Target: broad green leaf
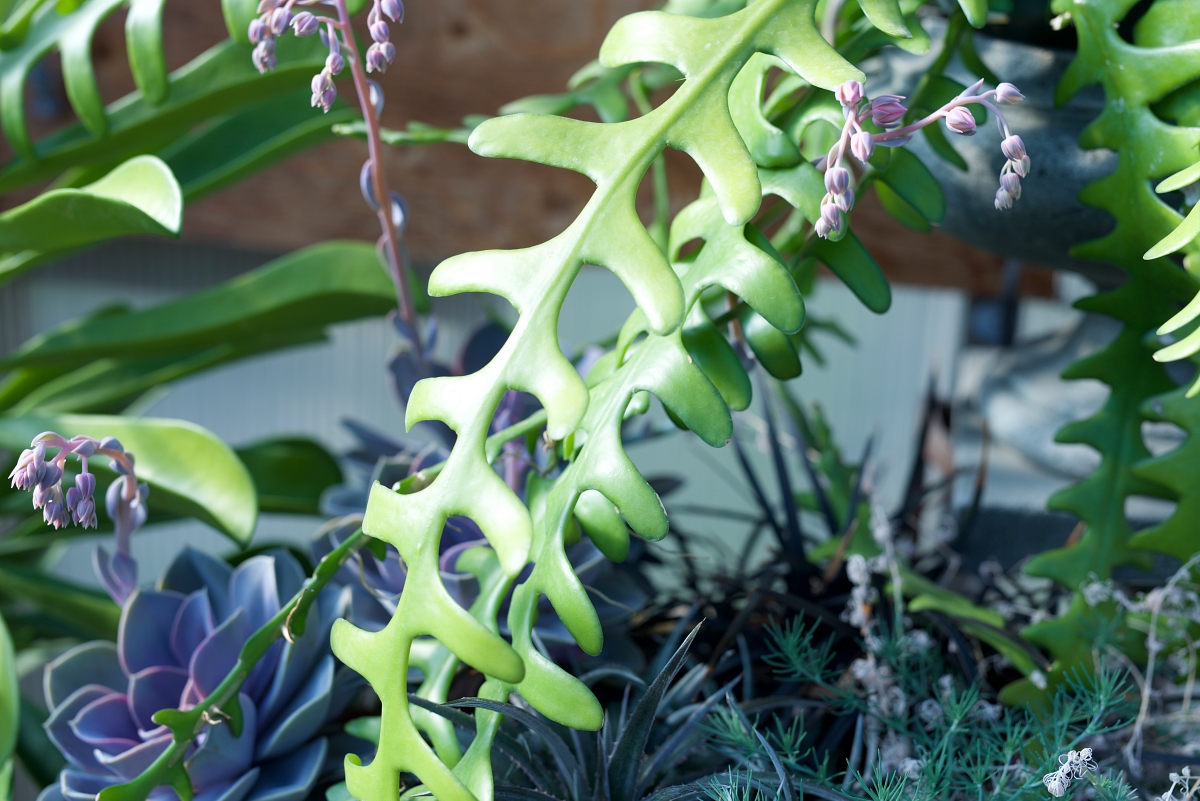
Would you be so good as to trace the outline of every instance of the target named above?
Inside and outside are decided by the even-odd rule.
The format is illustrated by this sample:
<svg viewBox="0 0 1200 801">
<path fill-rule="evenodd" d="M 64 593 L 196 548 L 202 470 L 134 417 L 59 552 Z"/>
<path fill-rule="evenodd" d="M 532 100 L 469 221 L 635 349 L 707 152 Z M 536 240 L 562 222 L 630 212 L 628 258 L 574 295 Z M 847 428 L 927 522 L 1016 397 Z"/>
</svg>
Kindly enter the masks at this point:
<svg viewBox="0 0 1200 801">
<path fill-rule="evenodd" d="M 106 594 L 50 576 L 42 571 L 12 564 L 6 560 L 0 560 L 0 596 L 32 604 L 45 615 L 62 623 L 76 636 L 116 639 L 121 609 Z"/>
<path fill-rule="evenodd" d="M 915 210 L 921 217 L 932 223 L 941 223 L 945 217 L 946 207 L 945 197 L 937 180 L 916 155 L 903 148 L 894 148 L 886 168 L 879 173 L 878 180 Z"/>
<path fill-rule="evenodd" d="M 747 342 L 760 364 L 773 376 L 781 380 L 787 380 L 798 377 L 803 370 L 794 344 L 789 336 L 772 325 L 750 308 L 741 317 L 742 328 Z"/>
<path fill-rule="evenodd" d="M 859 0 L 859 4 L 868 19 L 874 27 L 892 37 L 911 38 L 912 34 L 905 23 L 904 16 L 897 0 Z"/>
<path fill-rule="evenodd" d="M 891 298 L 890 286 L 879 265 L 853 233 L 849 232 L 841 241 L 817 240 L 812 253 L 843 281 L 867 308 L 879 314 L 890 308 Z"/>
<path fill-rule="evenodd" d="M 154 156 L 138 156 L 117 167 L 98 181 L 78 189 L 51 189 L 30 202 L 0 214 L 0 249 L 11 261 L 0 261 L 0 284 L 15 277 L 47 256 L 66 250 L 128 234 L 178 235 L 182 221 L 182 198 L 180 188 L 167 165 Z"/>
<path fill-rule="evenodd" d="M 395 304 L 394 287 L 382 268 L 373 246 L 356 242 L 329 242 L 291 254 L 217 287 L 169 303 L 125 315 L 70 324 L 30 340 L 0 364 L 0 369 L 22 366 L 67 364 L 78 365 L 117 354 L 126 359 L 201 351 L 223 344 L 244 346 L 271 335 L 283 337 L 285 332 L 312 332 L 316 327 L 388 312 Z"/>
<path fill-rule="evenodd" d="M 334 136 L 331 126 L 354 119 L 358 113 L 339 101 L 328 115 L 310 107 L 310 90 L 285 93 L 219 120 L 200 130 L 182 137 L 157 154 L 168 164 L 181 185 L 184 197 L 190 202 L 234 183 L 253 173 Z"/>
<path fill-rule="evenodd" d="M 958 4 L 963 11 L 969 23 L 975 28 L 982 28 L 987 23 L 988 11 L 988 4 L 987 0 L 958 0 Z"/>
<path fill-rule="evenodd" d="M 19 713 L 20 699 L 14 649 L 12 641 L 2 615 L 0 615 L 0 798 L 7 798 L 9 791 L 11 778 L 12 756 L 16 747 L 20 717 Z"/>
<path fill-rule="evenodd" d="M 18 417 L 0 416 L 0 448 L 17 452 L 28 447 L 33 438 L 45 431 L 54 431 L 67 437 L 85 434 L 98 439 L 114 435 L 136 458 L 137 476 L 151 486 L 150 505 L 160 504 L 165 509 L 197 518 L 229 536 L 240 545 L 247 545 L 253 533 L 257 517 L 257 501 L 253 482 L 245 467 L 230 448 L 206 430 L 187 422 L 174 420 L 80 415 L 27 415 Z M 98 459 L 94 464 L 97 473 L 104 465 Z"/>
<path fill-rule="evenodd" d="M 879 181 L 874 184 L 880 203 L 888 213 L 899 222 L 909 228 L 927 234 L 931 229 L 930 222 L 905 200 L 897 194 L 885 182 Z"/>
<path fill-rule="evenodd" d="M 997 85 L 1002 81 L 984 63 L 978 54 L 975 43 L 974 33 L 968 30 L 964 32 L 959 44 L 958 54 L 964 65 L 978 78 L 993 86 Z"/>
<path fill-rule="evenodd" d="M 0 388 L 0 399 L 24 395 L 10 404 L 12 414 L 41 413 L 119 413 L 152 389 L 242 358 L 289 347 L 327 341 L 322 329 L 299 329 L 260 336 L 249 336 L 237 343 L 221 343 L 202 351 L 129 359 L 97 359 L 76 369 L 52 367 L 19 368 L 13 372 L 18 380 L 14 386 L 4 385 Z"/>
<path fill-rule="evenodd" d="M 342 472 L 335 458 L 324 448 L 313 440 L 300 438 L 267 439 L 238 449 L 236 453 L 248 470 L 257 491 L 258 507 L 261 512 L 319 515 L 321 494 L 328 488 L 343 483 Z"/>
<path fill-rule="evenodd" d="M 1189 0 L 1158 0 L 1149 6 L 1133 28 L 1133 39 L 1135 44 L 1141 47 L 1168 47 L 1185 44 L 1200 38 L 1200 6 Z"/>
<path fill-rule="evenodd" d="M 731 410 L 740 411 L 749 407 L 752 395 L 752 387 L 750 379 L 737 354 L 727 340 L 703 314 L 692 312 L 682 332 L 682 341 L 689 354 L 719 391 L 726 404 Z"/>
<path fill-rule="evenodd" d="M 9 163 L 0 173 L 0 193 L 6 193 L 21 186 L 53 178 L 67 170 L 112 164 L 139 154 L 157 152 L 196 125 L 215 116 L 225 115 L 262 100 L 266 96 L 307 86 L 313 74 L 322 68 L 328 50 L 314 37 L 303 39 L 288 35 L 279 39 L 277 69 L 261 76 L 250 62 L 250 49 L 228 41 L 217 45 L 170 75 L 167 100 L 156 106 L 137 91 L 108 105 L 104 110 L 107 121 L 107 136 L 95 137 L 83 125 L 73 125 L 44 137 L 30 147 L 37 152 Z M 0 77 L 0 92 L 4 92 L 4 79 Z"/>
</svg>

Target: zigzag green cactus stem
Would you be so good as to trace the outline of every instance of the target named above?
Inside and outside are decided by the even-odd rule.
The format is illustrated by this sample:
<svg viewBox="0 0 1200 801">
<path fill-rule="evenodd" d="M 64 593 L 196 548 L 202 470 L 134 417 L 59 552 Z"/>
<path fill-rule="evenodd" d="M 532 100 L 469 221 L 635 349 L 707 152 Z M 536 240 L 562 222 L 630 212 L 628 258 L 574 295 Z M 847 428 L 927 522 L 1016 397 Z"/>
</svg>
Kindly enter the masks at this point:
<svg viewBox="0 0 1200 801">
<path fill-rule="evenodd" d="M 601 62 L 606 66 L 655 61 L 675 66 L 686 78 L 669 100 L 644 116 L 625 123 L 595 124 L 555 117 L 522 114 L 491 120 L 476 128 L 468 144 L 480 155 L 522 158 L 581 172 L 596 181 L 597 190 L 574 224 L 549 242 L 524 250 L 467 254 L 442 263 L 429 280 L 432 295 L 483 290 L 507 298 L 522 315 L 504 347 L 491 363 L 471 376 L 422 380 L 412 394 L 405 420 L 440 419 L 458 432 L 458 440 L 438 479 L 416 494 L 403 496 L 376 485 L 372 491 L 363 530 L 396 546 L 409 567 L 408 579 L 394 618 L 382 632 L 370 634 L 340 620 L 333 633 L 334 653 L 369 680 L 382 700 L 380 748 L 368 767 L 349 756 L 346 766 L 348 791 L 363 801 L 394 801 L 398 796 L 400 771 L 412 771 L 440 801 L 472 801 L 471 789 L 436 757 L 414 727 L 406 695 L 406 676 L 413 639 L 432 634 L 455 655 L 494 679 L 515 684 L 534 706 L 552 704 L 545 691 L 563 684 L 535 658 L 523 637 L 537 593 L 544 589 L 585 651 L 598 652 L 601 643 L 594 611 L 561 553 L 561 531 L 535 530 L 526 508 L 490 468 L 484 448 L 488 427 L 503 393 L 510 388 L 533 392 L 548 410 L 547 435 L 561 440 L 584 423 L 597 459 L 583 461 L 547 507 L 547 520 L 557 526 L 570 514 L 581 482 L 601 491 L 621 508 L 631 525 L 648 533 L 664 530 L 665 516 L 653 491 L 623 460 L 617 430 L 631 387 L 672 392 L 660 383 L 672 360 L 688 362 L 676 332 L 686 311 L 679 281 L 637 217 L 633 199 L 643 175 L 665 146 L 687 151 L 707 175 L 727 222 L 742 225 L 758 210 L 761 198 L 757 169 L 730 119 L 726 96 L 736 73 L 755 52 L 771 52 L 811 83 L 828 88 L 863 75 L 840 57 L 817 33 L 813 20 L 814 0 L 760 0 L 741 11 L 718 19 L 699 19 L 647 11 L 620 20 L 603 43 Z M 557 317 L 571 283 L 584 262 L 607 266 L 625 282 L 657 339 L 642 344 L 626 366 L 629 379 L 600 395 L 588 419 L 588 390 L 557 346 Z M 508 576 L 517 574 L 535 546 L 536 575 L 513 596 L 514 639 L 528 663 L 499 636 L 456 605 L 440 582 L 437 563 L 438 541 L 445 520 L 452 515 L 467 515 L 479 524 Z M 576 709 L 548 708 L 542 711 L 578 726 L 600 727 L 600 707 L 593 698 Z M 729 414 L 709 384 L 708 409 L 720 408 L 715 428 L 695 423 L 718 445 Z M 696 368 L 690 385 L 703 388 L 708 382 Z"/>
<path fill-rule="evenodd" d="M 1175 386 L 1152 358 L 1143 338 L 1196 293 L 1197 282 L 1165 257 L 1144 261 L 1143 254 L 1179 224 L 1180 215 L 1154 195 L 1150 183 L 1194 163 L 1200 139 L 1200 129 L 1169 125 L 1154 114 L 1149 105 L 1200 76 L 1200 42 L 1166 45 L 1152 36 L 1140 36 L 1134 45 L 1123 40 L 1115 27 L 1135 4 L 1135 0 L 1053 0 L 1054 13 L 1069 13 L 1078 35 L 1078 52 L 1057 88 L 1060 104 L 1088 85 L 1101 83 L 1108 99 L 1101 115 L 1080 136 L 1084 148 L 1107 147 L 1119 153 L 1119 164 L 1112 174 L 1087 186 L 1079 196 L 1084 203 L 1110 212 L 1117 222 L 1110 234 L 1072 249 L 1072 256 L 1115 263 L 1127 272 L 1129 280 L 1117 290 L 1082 301 L 1078 307 L 1112 316 L 1126 325 L 1114 343 L 1070 368 L 1063 377 L 1100 379 L 1113 389 L 1103 408 L 1089 419 L 1069 425 L 1059 433 L 1058 441 L 1088 444 L 1101 452 L 1101 465 L 1091 477 L 1053 496 L 1050 507 L 1075 513 L 1088 527 L 1077 545 L 1044 552 L 1029 563 L 1027 571 L 1075 589 L 1093 573 L 1103 580 L 1119 564 L 1144 562 L 1147 557 L 1138 547 L 1175 548 L 1156 536 L 1135 538 L 1124 512 L 1125 499 L 1134 494 L 1174 498 L 1171 489 L 1157 482 L 1158 470 L 1136 471 L 1133 465 L 1149 456 L 1141 438 L 1142 407 L 1146 400 Z M 1069 611 L 1061 617 L 1028 627 L 1022 634 L 1051 652 L 1056 660 L 1047 677 L 1052 685 L 1073 667 L 1091 665 L 1091 636 L 1116 610 L 1091 609 L 1077 596 Z M 1001 697 L 1007 702 L 1040 701 L 1046 696 L 1027 679 L 1005 687 Z"/>
</svg>

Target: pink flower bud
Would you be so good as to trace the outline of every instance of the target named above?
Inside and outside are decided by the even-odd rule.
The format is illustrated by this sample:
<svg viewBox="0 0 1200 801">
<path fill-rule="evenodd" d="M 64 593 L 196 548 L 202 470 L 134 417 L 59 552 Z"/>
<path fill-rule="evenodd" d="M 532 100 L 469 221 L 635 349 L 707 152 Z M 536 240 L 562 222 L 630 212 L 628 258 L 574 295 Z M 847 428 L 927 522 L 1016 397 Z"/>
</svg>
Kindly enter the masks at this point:
<svg viewBox="0 0 1200 801">
<path fill-rule="evenodd" d="M 837 195 L 845 192 L 849 185 L 851 176 L 848 170 L 843 167 L 837 166 L 833 166 L 828 169 L 825 174 L 824 181 L 826 189 L 833 195 Z"/>
<path fill-rule="evenodd" d="M 1013 165 L 1013 169 L 1016 174 L 1023 178 L 1028 176 L 1030 168 L 1030 160 L 1028 156 L 1022 156 L 1020 160 L 1009 162 Z"/>
<path fill-rule="evenodd" d="M 864 95 L 864 88 L 861 82 L 853 80 L 849 80 L 842 83 L 835 92 L 835 97 L 842 106 L 853 109 L 857 107 Z"/>
<path fill-rule="evenodd" d="M 388 64 L 385 54 L 381 50 L 381 45 L 377 43 L 370 45 L 367 51 L 365 57 L 367 72 L 385 72 Z"/>
<path fill-rule="evenodd" d="M 256 45 L 262 41 L 268 34 L 268 29 L 265 23 L 260 18 L 255 18 L 250 22 L 248 30 L 248 37 L 251 43 Z"/>
<path fill-rule="evenodd" d="M 391 30 L 385 21 L 380 20 L 373 23 L 368 27 L 373 40 L 378 43 L 388 42 Z"/>
<path fill-rule="evenodd" d="M 996 91 L 996 95 L 998 103 L 1008 105 L 1016 104 L 1024 100 L 1024 95 L 1020 92 L 1016 86 L 1010 83 L 1005 82 L 998 85 Z"/>
<path fill-rule="evenodd" d="M 337 53 L 330 53 L 327 58 L 325 65 L 326 71 L 332 75 L 338 75 L 343 71 L 345 64 L 343 57 Z"/>
<path fill-rule="evenodd" d="M 976 130 L 976 125 L 974 117 L 969 110 L 964 107 L 960 106 L 951 110 L 946 118 L 947 126 L 953 131 L 961 135 L 970 136 L 975 134 Z"/>
<path fill-rule="evenodd" d="M 847 188 L 843 193 L 834 196 L 833 200 L 836 207 L 841 211 L 848 214 L 853 208 L 855 200 L 855 196 L 853 191 Z"/>
<path fill-rule="evenodd" d="M 271 14 L 269 26 L 273 35 L 278 36 L 283 34 L 291 23 L 292 16 L 289 10 L 285 8 L 277 8 Z"/>
<path fill-rule="evenodd" d="M 277 63 L 275 52 L 274 39 L 270 38 L 266 38 L 257 45 L 252 54 L 252 62 L 259 72 L 264 74 L 274 69 Z"/>
<path fill-rule="evenodd" d="M 315 15 L 306 11 L 296 15 L 292 21 L 293 32 L 299 37 L 306 37 L 314 34 L 320 29 L 320 22 Z"/>
<path fill-rule="evenodd" d="M 1014 173 L 1005 173 L 1000 176 L 1000 182 L 1003 189 L 1011 196 L 1014 201 L 1019 199 L 1021 195 L 1021 184 L 1019 176 Z"/>
<path fill-rule="evenodd" d="M 871 110 L 872 120 L 878 125 L 885 128 L 892 128 L 900 124 L 908 110 L 899 102 L 902 98 L 892 95 L 885 95 L 875 99 L 872 103 Z"/>
<path fill-rule="evenodd" d="M 1013 161 L 1019 161 L 1026 156 L 1026 151 L 1022 140 L 1018 135 L 1012 134 L 1005 138 L 1001 143 L 1001 150 L 1007 158 Z"/>
<path fill-rule="evenodd" d="M 994 205 L 997 210 L 1006 210 L 1012 208 L 1012 198 L 1009 193 L 1002 187 L 997 190 L 995 198 Z"/>
<path fill-rule="evenodd" d="M 865 164 L 873 154 L 875 146 L 874 139 L 871 133 L 865 131 L 861 131 L 852 135 L 850 144 L 852 154 L 861 162 Z"/>
<path fill-rule="evenodd" d="M 404 14 L 404 7 L 401 0 L 382 0 L 380 6 L 383 14 L 395 22 L 399 23 L 403 22 Z"/>
<path fill-rule="evenodd" d="M 311 82 L 311 86 L 314 97 L 314 101 L 313 105 L 316 105 L 315 98 L 333 86 L 330 76 L 326 72 L 321 72 L 314 76 Z"/>
<path fill-rule="evenodd" d="M 821 220 L 825 222 L 832 231 L 840 231 L 843 219 L 840 210 L 833 203 L 826 203 L 821 206 Z"/>
<path fill-rule="evenodd" d="M 827 222 L 822 218 L 817 221 L 814 226 L 814 229 L 818 236 L 823 239 L 827 239 L 831 230 L 831 229 Z"/>
</svg>

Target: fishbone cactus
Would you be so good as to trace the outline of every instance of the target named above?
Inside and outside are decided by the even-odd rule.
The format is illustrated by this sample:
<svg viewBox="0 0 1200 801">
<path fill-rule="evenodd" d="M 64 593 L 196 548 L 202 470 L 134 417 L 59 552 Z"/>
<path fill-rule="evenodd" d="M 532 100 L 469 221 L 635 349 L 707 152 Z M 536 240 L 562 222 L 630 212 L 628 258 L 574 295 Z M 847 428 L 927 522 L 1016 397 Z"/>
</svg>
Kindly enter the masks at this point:
<svg viewBox="0 0 1200 801">
<path fill-rule="evenodd" d="M 723 445 L 732 430 L 727 406 L 683 345 L 681 325 L 703 286 L 737 280 L 756 284 L 752 270 L 761 269 L 784 293 L 765 292 L 761 314 L 784 330 L 796 331 L 803 320 L 803 304 L 784 267 L 770 259 L 728 264 L 732 277 L 687 270 L 682 281 L 639 220 L 634 205 L 637 188 L 656 157 L 668 146 L 687 152 L 701 166 L 725 224 L 741 227 L 758 211 L 762 197 L 760 173 L 730 117 L 727 94 L 737 73 L 756 52 L 771 53 L 804 79 L 827 90 L 863 76 L 820 38 L 813 21 L 814 0 L 761 0 L 727 17 L 700 19 L 658 12 L 639 13 L 619 21 L 602 46 L 601 63 L 607 67 L 646 62 L 669 63 L 685 77 L 669 100 L 628 123 L 597 124 L 550 116 L 520 114 L 488 121 L 474 130 L 469 145 L 480 155 L 532 160 L 581 172 L 598 188 L 575 222 L 556 238 L 530 249 L 466 254 L 442 263 L 429 280 L 432 295 L 482 290 L 508 299 L 521 315 L 506 345 L 485 368 L 469 376 L 427 379 L 416 386 L 408 406 L 406 423 L 438 419 L 457 431 L 458 441 L 436 481 L 408 496 L 374 486 L 362 529 L 398 547 L 410 571 L 395 617 L 384 630 L 372 634 L 340 621 L 332 634 L 335 654 L 370 680 L 383 704 L 379 753 L 366 767 L 351 756 L 346 764 L 347 786 L 355 798 L 382 801 L 398 798 L 400 772 L 413 772 L 441 801 L 465 801 L 490 796 L 490 778 L 477 759 L 465 758 L 453 771 L 440 761 L 418 733 L 406 697 L 406 676 L 414 638 L 431 634 L 460 659 L 497 681 L 515 687 L 529 703 L 555 721 L 592 730 L 601 726 L 602 710 L 587 688 L 539 655 L 528 635 L 537 598 L 545 593 L 583 650 L 596 654 L 601 648 L 600 623 L 563 550 L 563 530 L 581 494 L 596 490 L 619 510 L 633 530 L 652 540 L 666 535 L 666 517 L 658 498 L 621 449 L 618 426 L 636 391 L 649 390 L 711 445 Z M 620 277 L 638 304 L 638 316 L 648 335 L 642 342 L 627 337 L 605 366 L 593 371 L 591 393 L 556 345 L 558 314 L 574 277 L 584 263 L 604 265 Z M 485 441 L 495 409 L 509 388 L 534 393 L 547 409 L 547 437 L 562 443 L 571 463 L 557 481 L 536 521 L 490 466 Z M 438 537 L 451 514 L 473 518 L 494 548 L 507 585 L 531 559 L 537 564 L 528 580 L 515 590 L 510 615 L 512 647 L 486 622 L 457 607 L 438 578 Z M 626 545 L 624 529 L 613 526 L 611 539 L 597 545 L 617 556 Z"/>
<path fill-rule="evenodd" d="M 1075 246 L 1071 255 L 1114 263 L 1128 273 L 1128 280 L 1118 289 L 1079 302 L 1079 308 L 1115 317 L 1126 327 L 1110 345 L 1069 368 L 1063 377 L 1099 379 L 1113 388 L 1106 403 L 1094 416 L 1061 429 L 1058 441 L 1088 444 L 1101 452 L 1101 463 L 1095 474 L 1051 497 L 1050 507 L 1077 514 L 1087 526 L 1077 545 L 1043 552 L 1028 563 L 1027 570 L 1076 590 L 1091 576 L 1105 579 L 1119 564 L 1148 564 L 1147 548 L 1176 555 L 1196 551 L 1194 504 L 1194 470 L 1175 467 L 1194 458 L 1187 449 L 1151 461 L 1142 437 L 1143 414 L 1164 414 L 1183 425 L 1192 425 L 1175 400 L 1157 406 L 1150 400 L 1174 388 L 1172 380 L 1152 358 L 1144 338 L 1196 293 L 1196 280 L 1163 256 L 1171 251 L 1144 253 L 1179 225 L 1181 216 L 1155 195 L 1151 184 L 1195 162 L 1200 128 L 1170 124 L 1171 110 L 1195 104 L 1183 88 L 1200 77 L 1200 31 L 1188 31 L 1180 2 L 1158 0 L 1134 28 L 1134 44 L 1124 41 L 1116 27 L 1135 5 L 1134 0 L 1054 0 L 1053 9 L 1078 31 L 1078 52 L 1058 87 L 1058 102 L 1065 102 L 1086 86 L 1100 83 L 1107 97 L 1103 113 L 1080 136 L 1085 148 L 1106 147 L 1120 154 L 1116 171 L 1082 190 L 1081 201 L 1112 213 L 1117 225 L 1107 236 Z M 1095 637 L 1119 611 L 1110 603 L 1091 608 L 1077 591 L 1068 613 L 1026 628 L 1023 634 L 1055 655 L 1055 664 L 1046 677 L 1052 686 L 1077 667 L 1091 665 Z M 1174 517 L 1165 524 L 1135 534 L 1124 513 L 1125 499 L 1136 494 L 1176 499 L 1176 492 L 1186 495 Z M 1001 696 L 1008 703 L 1044 699 L 1044 690 L 1027 679 L 1007 686 Z"/>
</svg>

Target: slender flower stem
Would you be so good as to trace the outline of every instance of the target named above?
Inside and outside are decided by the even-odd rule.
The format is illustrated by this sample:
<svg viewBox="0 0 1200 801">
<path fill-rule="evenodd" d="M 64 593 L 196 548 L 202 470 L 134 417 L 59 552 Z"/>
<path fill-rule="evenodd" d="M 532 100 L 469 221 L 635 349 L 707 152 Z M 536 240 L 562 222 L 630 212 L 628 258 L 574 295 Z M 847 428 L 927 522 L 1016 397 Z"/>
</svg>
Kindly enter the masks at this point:
<svg viewBox="0 0 1200 801">
<path fill-rule="evenodd" d="M 347 50 L 353 79 L 365 123 L 371 168 L 372 188 L 378 204 L 377 215 L 382 232 L 383 246 L 387 259 L 390 263 L 396 290 L 399 314 L 410 329 L 416 357 L 420 363 L 424 362 L 416 311 L 408 278 L 407 267 L 401 257 L 398 233 L 393 223 L 391 195 L 384 166 L 380 121 L 372 102 L 368 78 L 352 31 L 346 0 L 331 0 L 337 11 L 340 26 L 345 33 L 343 47 Z"/>
<path fill-rule="evenodd" d="M 971 96 L 957 97 L 936 111 L 917 121 L 905 126 L 882 133 L 873 135 L 874 141 L 886 141 L 903 138 L 947 115 L 955 108 L 973 104 L 980 104 L 991 110 L 997 117 L 1003 134 L 1007 135 L 1008 127 L 1002 113 L 996 106 L 988 102 L 988 98 L 996 94 L 995 90 L 990 90 L 982 94 Z"/>
</svg>

